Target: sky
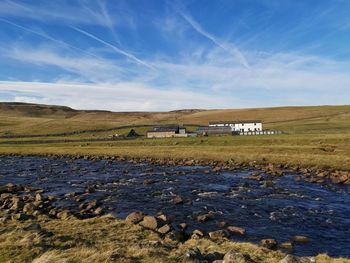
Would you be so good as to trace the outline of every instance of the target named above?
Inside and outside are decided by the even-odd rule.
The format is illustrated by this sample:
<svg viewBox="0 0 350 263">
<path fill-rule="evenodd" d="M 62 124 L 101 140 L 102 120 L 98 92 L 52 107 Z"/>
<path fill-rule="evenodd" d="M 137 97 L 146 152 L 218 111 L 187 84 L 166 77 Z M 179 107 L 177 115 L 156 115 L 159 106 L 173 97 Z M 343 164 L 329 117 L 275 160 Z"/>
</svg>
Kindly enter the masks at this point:
<svg viewBox="0 0 350 263">
<path fill-rule="evenodd" d="M 62 105 L 80 109 L 94 109 L 118 111 L 164 111 L 194 108 L 244 108 L 295 105 L 333 105 L 350 104 L 350 0 L 182 0 L 62 0 L 58 1 L 36 0 L 0 0 L 0 101 L 10 101 Z"/>
</svg>

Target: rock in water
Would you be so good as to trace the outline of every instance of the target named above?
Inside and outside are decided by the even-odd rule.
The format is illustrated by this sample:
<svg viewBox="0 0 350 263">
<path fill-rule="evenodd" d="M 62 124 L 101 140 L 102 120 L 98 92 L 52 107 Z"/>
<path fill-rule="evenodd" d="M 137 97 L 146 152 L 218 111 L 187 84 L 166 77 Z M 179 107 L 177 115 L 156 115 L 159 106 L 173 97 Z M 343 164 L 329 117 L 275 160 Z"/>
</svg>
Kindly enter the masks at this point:
<svg viewBox="0 0 350 263">
<path fill-rule="evenodd" d="M 246 232 L 244 228 L 233 226 L 229 226 L 228 225 L 227 230 L 232 233 L 241 235 L 245 235 L 245 231 Z"/>
<path fill-rule="evenodd" d="M 198 215 L 196 218 L 197 221 L 201 222 L 205 222 L 211 219 L 212 217 L 212 215 L 208 214 L 201 214 L 203 215 Z"/>
<path fill-rule="evenodd" d="M 183 204 L 184 203 L 184 199 L 180 196 L 178 195 L 173 199 L 173 203 L 176 204 Z"/>
<path fill-rule="evenodd" d="M 166 215 L 162 213 L 163 214 L 158 215 L 157 218 L 158 219 L 163 222 L 166 223 L 172 222 L 171 221 L 170 217 L 169 217 Z"/>
<path fill-rule="evenodd" d="M 287 250 L 293 250 L 293 243 L 291 242 L 284 242 L 282 243 L 281 243 L 280 247 Z"/>
<path fill-rule="evenodd" d="M 277 241 L 274 239 L 263 239 L 262 241 L 261 239 L 261 244 L 262 246 L 267 248 L 270 249 L 275 249 L 277 246 Z"/>
<path fill-rule="evenodd" d="M 295 236 L 291 239 L 295 242 L 301 243 L 305 243 L 309 242 L 309 241 L 308 237 L 299 235 Z"/>
</svg>

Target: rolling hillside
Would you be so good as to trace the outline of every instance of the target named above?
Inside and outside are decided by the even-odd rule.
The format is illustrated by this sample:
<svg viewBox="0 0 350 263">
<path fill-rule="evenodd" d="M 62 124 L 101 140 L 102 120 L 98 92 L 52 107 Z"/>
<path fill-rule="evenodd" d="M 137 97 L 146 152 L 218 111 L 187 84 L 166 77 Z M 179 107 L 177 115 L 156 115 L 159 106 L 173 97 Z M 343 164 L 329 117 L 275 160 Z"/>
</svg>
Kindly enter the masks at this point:
<svg viewBox="0 0 350 263">
<path fill-rule="evenodd" d="M 97 129 L 106 129 L 126 125 L 166 123 L 191 124 L 207 125 L 209 121 L 221 120 L 244 119 L 260 119 L 264 122 L 265 128 L 283 130 L 290 133 L 346 133 L 350 132 L 350 106 L 321 106 L 299 107 L 286 107 L 247 109 L 207 110 L 183 110 L 167 112 L 119 112 L 75 110 L 68 107 L 20 103 L 0 103 L 0 135 L 30 135 L 58 133 Z"/>
</svg>

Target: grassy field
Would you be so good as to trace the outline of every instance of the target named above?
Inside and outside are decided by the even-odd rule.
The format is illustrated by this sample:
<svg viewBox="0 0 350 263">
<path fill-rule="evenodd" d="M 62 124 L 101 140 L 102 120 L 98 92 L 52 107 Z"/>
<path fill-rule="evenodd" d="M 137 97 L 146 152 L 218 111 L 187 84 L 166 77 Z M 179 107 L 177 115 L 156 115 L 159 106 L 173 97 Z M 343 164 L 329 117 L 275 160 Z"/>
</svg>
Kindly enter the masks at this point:
<svg viewBox="0 0 350 263">
<path fill-rule="evenodd" d="M 121 113 L 90 111 L 78 111 L 63 107 L 22 104 L 17 105 L 9 104 L 0 104 L 0 136 L 13 135 L 40 135 L 44 137 L 14 138 L 0 138 L 0 153 L 19 153 L 24 154 L 39 153 L 95 155 L 110 155 L 130 157 L 148 157 L 164 159 L 192 159 L 246 162 L 255 161 L 263 163 L 289 164 L 307 167 L 330 168 L 346 170 L 350 170 L 350 106 L 289 107 L 254 109 L 228 110 L 193 110 L 157 113 L 144 112 L 132 113 Z M 263 119 L 264 128 L 282 130 L 287 134 L 268 136 L 232 136 L 160 139 L 152 139 L 140 138 L 132 140 L 112 140 L 100 142 L 78 142 L 82 140 L 107 139 L 113 134 L 127 134 L 130 128 L 116 128 L 125 125 L 141 125 L 161 123 L 195 124 L 204 125 L 213 120 L 228 120 L 231 119 Z M 149 127 L 136 127 L 137 134 L 145 135 Z M 63 132 L 79 132 L 63 136 L 52 135 Z M 36 142 L 34 144 L 18 143 L 24 141 Z M 54 143 L 47 143 L 46 140 L 60 140 Z M 15 141 L 19 144 L 5 144 L 10 141 Z M 195 130 L 194 125 L 188 126 L 190 130 Z M 62 140 L 78 140 L 67 143 Z"/>
</svg>

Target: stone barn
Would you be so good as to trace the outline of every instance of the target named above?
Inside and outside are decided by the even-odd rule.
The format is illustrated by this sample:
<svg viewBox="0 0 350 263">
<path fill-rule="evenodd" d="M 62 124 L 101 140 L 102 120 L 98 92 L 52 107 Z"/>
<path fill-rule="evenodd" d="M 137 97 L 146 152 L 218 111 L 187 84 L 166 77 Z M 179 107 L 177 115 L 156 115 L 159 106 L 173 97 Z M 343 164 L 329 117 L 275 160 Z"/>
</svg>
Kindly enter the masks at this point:
<svg viewBox="0 0 350 263">
<path fill-rule="evenodd" d="M 162 138 L 181 137 L 186 136 L 186 129 L 178 126 L 179 125 L 163 125 L 165 126 L 161 126 L 155 127 L 151 130 L 147 132 L 147 138 Z"/>
</svg>

